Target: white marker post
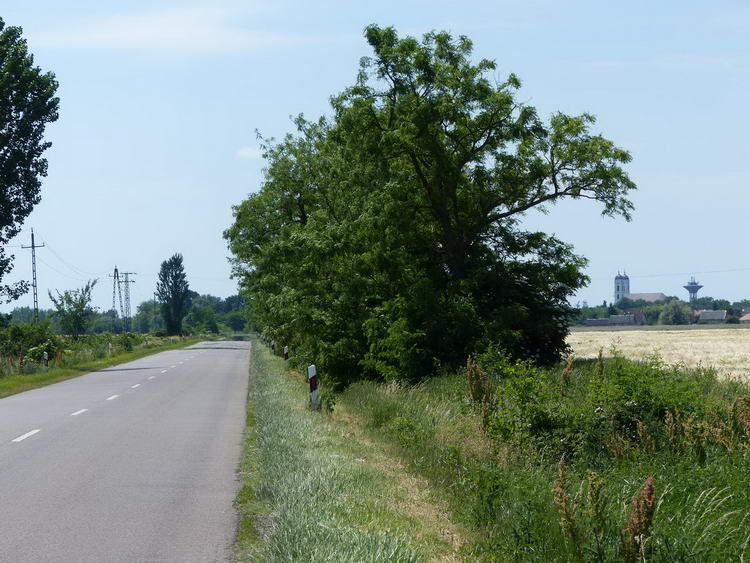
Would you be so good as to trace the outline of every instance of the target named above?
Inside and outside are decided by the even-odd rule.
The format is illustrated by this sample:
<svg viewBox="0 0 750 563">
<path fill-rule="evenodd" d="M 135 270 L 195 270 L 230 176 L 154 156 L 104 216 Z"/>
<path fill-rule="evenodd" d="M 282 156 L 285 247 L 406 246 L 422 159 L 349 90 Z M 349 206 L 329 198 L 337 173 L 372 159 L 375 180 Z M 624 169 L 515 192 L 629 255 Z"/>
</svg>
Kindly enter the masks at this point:
<svg viewBox="0 0 750 563">
<path fill-rule="evenodd" d="M 318 387 L 317 375 L 316 366 L 311 364 L 308 368 L 308 377 L 310 388 L 310 404 L 312 409 L 317 410 L 319 409 L 319 403 L 317 387 Z"/>
<path fill-rule="evenodd" d="M 284 360 L 288 360 L 289 348 L 288 346 L 284 346 L 283 353 Z"/>
</svg>

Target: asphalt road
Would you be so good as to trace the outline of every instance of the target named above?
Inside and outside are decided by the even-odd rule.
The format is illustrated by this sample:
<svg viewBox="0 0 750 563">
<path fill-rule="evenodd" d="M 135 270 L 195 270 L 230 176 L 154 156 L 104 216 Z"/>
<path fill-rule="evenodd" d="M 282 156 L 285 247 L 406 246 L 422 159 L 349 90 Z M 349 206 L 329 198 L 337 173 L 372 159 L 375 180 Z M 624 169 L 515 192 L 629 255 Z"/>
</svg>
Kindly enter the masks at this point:
<svg viewBox="0 0 750 563">
<path fill-rule="evenodd" d="M 223 561 L 229 559 L 238 520 L 232 505 L 239 483 L 236 472 L 241 455 L 248 373 L 248 342 L 211 342 L 183 350 L 169 351 L 0 400 L 0 561 L 162 562 Z"/>
</svg>

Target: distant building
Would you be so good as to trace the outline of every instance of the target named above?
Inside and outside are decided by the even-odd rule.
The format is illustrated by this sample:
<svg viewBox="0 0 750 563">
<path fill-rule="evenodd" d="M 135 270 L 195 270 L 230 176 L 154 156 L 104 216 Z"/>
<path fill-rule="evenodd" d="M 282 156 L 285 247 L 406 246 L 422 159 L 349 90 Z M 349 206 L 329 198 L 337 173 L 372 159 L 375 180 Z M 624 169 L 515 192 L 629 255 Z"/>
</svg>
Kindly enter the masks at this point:
<svg viewBox="0 0 750 563">
<path fill-rule="evenodd" d="M 645 315 L 642 310 L 638 309 L 634 309 L 632 310 L 626 310 L 624 314 L 632 315 L 634 320 L 634 324 L 641 325 L 646 325 L 646 319 Z"/>
<path fill-rule="evenodd" d="M 651 303 L 659 301 L 665 300 L 668 298 L 664 293 L 658 292 L 656 293 L 628 293 L 624 295 L 625 298 L 634 301 L 645 301 Z"/>
<path fill-rule="evenodd" d="M 584 319 L 584 326 L 610 326 L 609 318 L 592 318 L 590 319 Z"/>
<path fill-rule="evenodd" d="M 744 315 L 739 319 L 740 323 L 746 324 L 750 324 L 750 313 Z"/>
<path fill-rule="evenodd" d="M 727 310 L 704 310 L 699 312 L 698 322 L 703 324 L 718 323 L 722 323 L 726 322 L 727 316 Z"/>
<path fill-rule="evenodd" d="M 625 314 L 617 315 L 610 315 L 609 318 L 597 318 L 587 319 L 583 322 L 585 326 L 624 326 L 640 324 L 645 324 L 638 321 L 636 315 L 629 313 Z"/>
<path fill-rule="evenodd" d="M 618 302 L 630 292 L 630 288 L 629 277 L 625 273 L 621 274 L 618 272 L 614 282 L 615 287 L 614 298 L 614 303 Z"/>
<path fill-rule="evenodd" d="M 631 314 L 623 314 L 619 315 L 611 315 L 609 318 L 609 325 L 632 325 L 636 324 L 635 320 L 635 316 Z"/>
</svg>

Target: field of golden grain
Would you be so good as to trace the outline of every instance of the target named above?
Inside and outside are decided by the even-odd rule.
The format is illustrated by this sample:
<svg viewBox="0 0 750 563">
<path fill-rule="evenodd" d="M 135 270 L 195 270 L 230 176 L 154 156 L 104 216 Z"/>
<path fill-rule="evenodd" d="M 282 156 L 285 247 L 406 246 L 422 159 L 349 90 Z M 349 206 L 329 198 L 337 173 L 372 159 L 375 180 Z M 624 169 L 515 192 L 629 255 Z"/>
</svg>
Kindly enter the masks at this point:
<svg viewBox="0 0 750 563">
<path fill-rule="evenodd" d="M 611 357 L 613 346 L 627 358 L 640 359 L 656 353 L 667 363 L 679 363 L 691 366 L 710 366 L 716 368 L 721 375 L 731 377 L 750 378 L 750 330 L 738 328 L 734 329 L 647 330 L 587 331 L 572 332 L 568 338 L 568 342 L 577 358 L 595 358 L 602 349 L 605 357 Z"/>
</svg>

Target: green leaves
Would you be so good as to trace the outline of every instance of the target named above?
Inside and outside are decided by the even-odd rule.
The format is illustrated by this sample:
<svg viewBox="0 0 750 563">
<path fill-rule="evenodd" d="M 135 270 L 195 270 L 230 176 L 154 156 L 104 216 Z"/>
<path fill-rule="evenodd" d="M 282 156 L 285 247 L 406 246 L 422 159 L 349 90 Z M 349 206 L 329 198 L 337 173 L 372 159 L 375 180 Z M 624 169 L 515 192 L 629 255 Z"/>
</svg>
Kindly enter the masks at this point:
<svg viewBox="0 0 750 563">
<path fill-rule="evenodd" d="M 156 290 L 157 295 L 161 304 L 161 310 L 164 320 L 167 334 L 172 335 L 182 334 L 182 321 L 187 314 L 190 306 L 192 292 L 190 290 L 183 264 L 183 258 L 181 254 L 177 253 L 161 263 Z"/>
<path fill-rule="evenodd" d="M 59 100 L 55 95 L 58 85 L 53 74 L 43 72 L 36 66 L 18 27 L 7 27 L 0 18 L 0 245 L 4 245 L 20 232 L 21 226 L 34 207 L 40 200 L 41 178 L 47 175 L 47 160 L 41 156 L 51 144 L 42 139 L 47 124 L 57 120 Z M 0 295 L 8 301 L 15 299 L 27 290 L 24 282 L 8 286 L 0 286 Z M 6 256 L 4 248 L 0 247 L 0 279 L 12 270 L 12 256 Z"/>
<path fill-rule="evenodd" d="M 471 63 L 472 41 L 443 32 L 430 32 L 421 39 L 399 37 L 395 30 L 372 25 L 364 31 L 374 55 L 362 59 L 356 84 L 332 99 L 333 118 L 313 123 L 297 118 L 298 134 L 266 147 L 268 165 L 262 190 L 235 208 L 235 224 L 225 233 L 234 256 L 234 268 L 259 322 L 271 340 L 292 346 L 300 362 L 315 362 L 325 375 L 342 385 L 361 377 L 421 379 L 440 365 L 453 366 L 462 363 L 468 353 L 496 341 L 512 356 L 553 363 L 565 349 L 564 340 L 572 311 L 566 299 L 587 281 L 580 271 L 585 262 L 565 244 L 542 233 L 527 233 L 518 228 L 521 215 L 565 198 L 598 200 L 606 215 L 629 217 L 633 207 L 627 195 L 635 187 L 621 167 L 631 156 L 610 141 L 589 131 L 595 120 L 589 115 L 574 117 L 556 114 L 545 124 L 533 108 L 515 100 L 520 81 L 514 74 L 498 84 L 494 79 L 495 63 L 487 60 Z"/>
<path fill-rule="evenodd" d="M 71 335 L 74 340 L 78 339 L 80 335 L 84 334 L 95 311 L 90 305 L 91 301 L 91 293 L 95 285 L 97 280 L 90 280 L 81 289 L 68 290 L 61 292 L 57 291 L 57 297 L 53 296 L 51 291 L 47 293 L 49 297 L 56 309 L 55 314 L 59 321 L 63 333 Z"/>
</svg>

